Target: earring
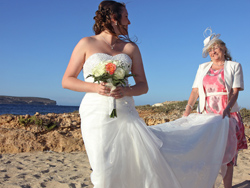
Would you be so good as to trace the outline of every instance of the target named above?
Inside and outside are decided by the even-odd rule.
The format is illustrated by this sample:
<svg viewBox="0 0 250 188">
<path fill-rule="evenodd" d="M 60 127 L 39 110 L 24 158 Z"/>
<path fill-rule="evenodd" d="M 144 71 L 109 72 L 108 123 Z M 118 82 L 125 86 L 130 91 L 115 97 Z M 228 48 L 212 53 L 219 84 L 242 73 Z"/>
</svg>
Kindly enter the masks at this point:
<svg viewBox="0 0 250 188">
<path fill-rule="evenodd" d="M 117 25 L 117 21 L 116 20 L 115 25 Z"/>
</svg>

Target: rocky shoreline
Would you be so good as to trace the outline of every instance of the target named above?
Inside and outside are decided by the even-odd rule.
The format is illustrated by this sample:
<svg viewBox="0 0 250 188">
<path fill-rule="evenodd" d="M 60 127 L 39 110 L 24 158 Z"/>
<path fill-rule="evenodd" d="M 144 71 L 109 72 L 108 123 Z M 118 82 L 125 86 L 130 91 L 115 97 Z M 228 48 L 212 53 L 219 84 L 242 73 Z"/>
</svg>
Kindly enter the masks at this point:
<svg viewBox="0 0 250 188">
<path fill-rule="evenodd" d="M 0 115 L 0 154 L 11 153 L 15 153 L 39 151 L 69 152 L 85 151 L 84 144 L 82 138 L 80 126 L 80 115 L 77 113 L 67 113 L 59 114 L 51 113 L 43 115 L 37 112 L 34 116 L 27 115 L 23 116 L 19 115 Z M 167 122 L 175 120 L 182 116 L 182 111 L 175 106 L 174 109 L 166 110 L 166 108 L 156 107 L 142 106 L 144 107 L 137 107 L 137 110 L 140 116 L 145 122 L 149 126 Z M 250 142 L 250 125 L 249 121 L 244 122 L 246 131 L 245 131 L 248 139 Z"/>
<path fill-rule="evenodd" d="M 75 113 L 63 114 L 57 114 L 51 113 L 44 115 L 37 113 L 33 116 L 7 115 L 0 115 L 0 153 L 18 153 L 22 152 L 43 151 L 67 152 L 80 151 L 85 151 L 84 146 L 81 134 L 80 127 L 80 118 L 79 114 Z"/>
</svg>

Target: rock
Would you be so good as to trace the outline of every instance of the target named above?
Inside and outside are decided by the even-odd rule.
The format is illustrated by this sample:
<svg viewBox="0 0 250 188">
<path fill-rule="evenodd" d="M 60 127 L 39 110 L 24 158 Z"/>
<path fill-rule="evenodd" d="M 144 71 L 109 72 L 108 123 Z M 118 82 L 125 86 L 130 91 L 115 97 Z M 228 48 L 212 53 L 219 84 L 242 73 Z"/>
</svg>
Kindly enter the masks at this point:
<svg viewBox="0 0 250 188">
<path fill-rule="evenodd" d="M 36 142 L 36 136 L 32 132 L 20 129 L 12 129 L 0 128 L 0 153 L 18 153 L 22 152 L 39 151 L 43 151 L 44 147 L 43 145 L 38 142 Z"/>
<path fill-rule="evenodd" d="M 143 119 L 148 126 L 160 124 L 167 122 L 171 121 L 170 120 L 166 118 L 159 118 L 155 117 L 157 118 L 153 117 L 147 117 L 143 118 Z"/>
<path fill-rule="evenodd" d="M 156 107 L 163 106 L 163 104 L 161 103 L 155 103 L 157 104 L 153 104 L 152 107 Z"/>
<path fill-rule="evenodd" d="M 85 150 L 81 134 L 80 125 L 80 118 L 79 114 L 57 114 L 51 113 L 46 115 L 42 115 L 39 113 L 37 113 L 33 116 L 27 115 L 23 116 L 9 115 L 0 115 L 0 153 L 14 153 L 36 151 L 48 151 L 62 152 L 83 151 Z M 45 126 L 50 125 L 57 125 L 54 129 L 50 130 Z M 21 123 L 20 124 L 19 118 L 29 120 Z"/>
<path fill-rule="evenodd" d="M 34 116 L 39 116 L 41 114 L 38 112 L 36 112 Z"/>
<path fill-rule="evenodd" d="M 47 144 L 45 144 L 45 148 L 47 148 L 47 150 L 58 152 L 69 152 L 78 151 L 82 151 L 84 150 L 84 146 L 82 138 L 76 138 L 73 136 L 68 136 L 67 134 L 63 135 L 56 131 L 54 131 L 50 133 L 43 137 L 43 141 Z"/>
<path fill-rule="evenodd" d="M 77 113 L 70 113 L 58 114 L 50 113 L 46 115 L 42 115 L 38 112 L 33 116 L 27 115 L 23 116 L 15 115 L 0 115 L 0 154 L 7 153 L 15 153 L 37 151 L 46 151 L 65 152 L 84 151 L 85 149 L 81 133 L 80 125 L 81 123 L 80 115 Z M 139 115 L 145 122 L 148 126 L 165 123 L 166 122 L 173 121 L 181 117 L 183 112 L 177 109 L 174 109 L 169 112 L 165 110 L 161 111 L 154 111 L 160 108 L 154 108 L 148 105 L 146 109 L 137 109 Z M 245 132 L 250 142 L 250 125 L 249 121 L 244 121 L 245 128 Z M 19 121 L 20 119 L 26 121 Z"/>
</svg>

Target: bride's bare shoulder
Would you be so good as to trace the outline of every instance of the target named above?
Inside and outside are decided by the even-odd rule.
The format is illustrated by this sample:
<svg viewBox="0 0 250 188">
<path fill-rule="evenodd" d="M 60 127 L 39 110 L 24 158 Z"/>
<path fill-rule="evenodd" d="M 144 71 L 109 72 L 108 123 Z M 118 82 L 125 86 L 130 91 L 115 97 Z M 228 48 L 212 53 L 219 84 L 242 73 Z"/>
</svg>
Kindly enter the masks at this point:
<svg viewBox="0 0 250 188">
<path fill-rule="evenodd" d="M 136 43 L 132 42 L 127 42 L 129 43 L 126 43 L 124 47 L 124 51 L 133 59 L 133 57 L 135 57 L 139 55 L 140 55 L 140 51 L 139 48 Z"/>
<path fill-rule="evenodd" d="M 85 37 L 81 39 L 78 43 L 79 45 L 83 46 L 90 45 L 96 41 L 96 36 L 88 36 L 90 37 Z"/>
</svg>

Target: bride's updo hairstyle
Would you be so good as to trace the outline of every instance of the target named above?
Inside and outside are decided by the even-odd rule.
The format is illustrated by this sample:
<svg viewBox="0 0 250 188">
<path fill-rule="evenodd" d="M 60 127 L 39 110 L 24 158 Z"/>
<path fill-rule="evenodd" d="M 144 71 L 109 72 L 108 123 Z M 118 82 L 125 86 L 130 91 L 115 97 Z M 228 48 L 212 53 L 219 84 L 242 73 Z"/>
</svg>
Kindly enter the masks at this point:
<svg viewBox="0 0 250 188">
<path fill-rule="evenodd" d="M 94 17 L 95 23 L 93 27 L 93 29 L 96 35 L 101 33 L 102 31 L 106 30 L 111 34 L 121 39 L 122 38 L 127 40 L 131 42 L 131 41 L 128 36 L 128 32 L 127 30 L 125 34 L 124 31 L 124 29 L 120 22 L 120 21 L 122 17 L 122 12 L 123 8 L 126 8 L 125 4 L 114 1 L 105 1 L 107 0 L 100 2 L 98 9 L 95 13 L 96 16 Z M 111 18 L 112 18 L 117 21 L 117 27 L 120 32 L 121 33 L 125 36 L 121 37 L 120 37 L 116 34 L 112 25 Z"/>
</svg>

